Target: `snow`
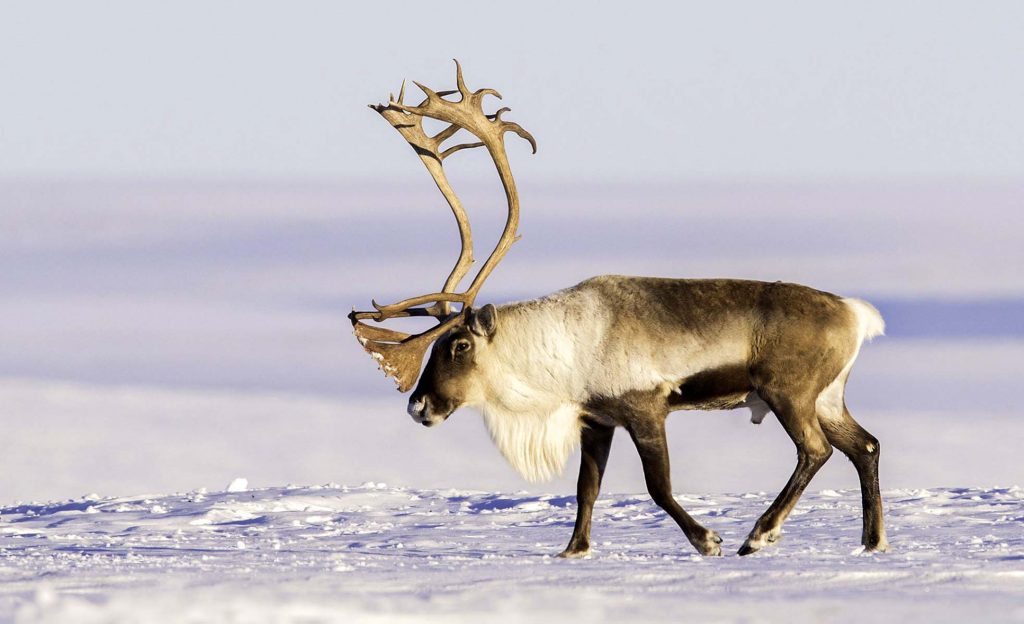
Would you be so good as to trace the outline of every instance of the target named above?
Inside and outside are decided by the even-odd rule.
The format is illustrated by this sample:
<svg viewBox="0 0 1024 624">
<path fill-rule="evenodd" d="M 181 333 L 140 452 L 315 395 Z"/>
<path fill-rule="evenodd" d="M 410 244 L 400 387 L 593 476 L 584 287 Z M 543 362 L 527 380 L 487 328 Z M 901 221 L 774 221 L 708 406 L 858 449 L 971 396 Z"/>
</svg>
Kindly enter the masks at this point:
<svg viewBox="0 0 1024 624">
<path fill-rule="evenodd" d="M 232 480 L 230 484 L 227 486 L 226 491 L 232 493 L 243 492 L 249 489 L 248 479 L 239 477 Z"/>
<path fill-rule="evenodd" d="M 890 620 L 1018 622 L 1024 617 L 1024 488 L 897 489 L 884 491 L 892 553 L 859 555 L 860 493 L 830 490 L 806 494 L 787 523 L 780 543 L 751 557 L 702 558 L 694 553 L 672 521 L 644 495 L 604 495 L 595 508 L 592 557 L 580 561 L 554 558 L 570 538 L 575 511 L 574 497 L 453 490 L 418 490 L 368 483 L 354 488 L 334 485 L 72 500 L 57 503 L 13 505 L 0 510 L 0 622 L 149 622 L 490 621 L 615 621 L 838 622 L 877 621 L 882 610 Z M 764 493 L 728 494 L 677 493 L 677 499 L 701 522 L 721 533 L 732 554 L 771 498 Z"/>
</svg>

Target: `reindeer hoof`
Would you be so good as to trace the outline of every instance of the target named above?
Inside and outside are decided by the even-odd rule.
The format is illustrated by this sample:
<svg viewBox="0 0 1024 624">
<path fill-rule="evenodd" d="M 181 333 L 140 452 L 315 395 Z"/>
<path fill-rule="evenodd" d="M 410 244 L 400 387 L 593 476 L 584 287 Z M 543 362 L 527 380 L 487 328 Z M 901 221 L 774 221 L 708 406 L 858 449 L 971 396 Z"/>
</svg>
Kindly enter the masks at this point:
<svg viewBox="0 0 1024 624">
<path fill-rule="evenodd" d="M 778 531 L 768 531 L 755 538 L 753 535 L 749 536 L 741 547 L 738 552 L 738 556 L 745 556 L 759 551 L 765 547 L 778 541 L 779 535 Z"/>
<path fill-rule="evenodd" d="M 572 559 L 584 558 L 591 555 L 591 551 L 589 547 L 584 549 L 571 549 L 567 548 L 556 556 L 559 558 Z"/>
<path fill-rule="evenodd" d="M 693 545 L 702 556 L 721 556 L 722 552 L 721 547 L 722 539 L 715 531 L 709 531 L 702 542 L 693 543 Z"/>
<path fill-rule="evenodd" d="M 875 552 L 880 553 L 885 553 L 889 551 L 890 547 L 889 543 L 884 539 L 883 539 L 874 544 L 864 544 L 864 551 L 862 552 L 869 553 Z"/>
</svg>

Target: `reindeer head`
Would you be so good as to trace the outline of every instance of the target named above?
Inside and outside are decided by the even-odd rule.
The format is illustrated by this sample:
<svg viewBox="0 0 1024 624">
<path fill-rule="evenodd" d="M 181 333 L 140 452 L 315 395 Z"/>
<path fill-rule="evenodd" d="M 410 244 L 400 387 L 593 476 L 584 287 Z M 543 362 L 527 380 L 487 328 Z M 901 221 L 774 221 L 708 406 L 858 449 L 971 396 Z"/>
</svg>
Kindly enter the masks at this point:
<svg viewBox="0 0 1024 624">
<path fill-rule="evenodd" d="M 493 305 L 489 304 L 479 309 L 467 308 L 464 314 L 464 322 L 449 331 L 435 342 L 430 356 L 415 390 L 409 398 L 408 413 L 417 422 L 429 427 L 444 421 L 458 408 L 468 403 L 480 403 L 483 397 L 482 381 L 478 372 L 489 356 L 489 347 L 497 329 L 497 312 Z"/>
<path fill-rule="evenodd" d="M 416 383 L 427 347 L 438 340 L 426 370 L 431 394 L 419 395 L 437 397 L 437 414 L 450 405 L 457 407 L 465 401 L 465 372 L 472 359 L 459 350 L 459 357 L 445 358 L 444 354 L 469 342 L 471 351 L 474 344 L 473 319 L 480 320 L 487 307 L 477 314 L 471 308 L 481 286 L 518 237 L 519 201 L 504 145 L 504 133 L 511 131 L 528 141 L 536 153 L 536 141 L 518 124 L 500 119 L 509 108 L 502 108 L 492 114 L 483 113 L 482 102 L 486 95 L 501 97 L 493 88 L 470 92 L 464 82 L 461 67 L 456 60 L 457 90 L 437 92 L 415 82 L 426 97 L 417 107 L 404 105 L 404 82 L 397 101 L 392 95 L 387 105 L 370 105 L 407 139 L 426 167 L 451 208 L 458 226 L 462 247 L 457 261 L 440 292 L 413 297 L 386 306 L 373 302 L 374 312 L 353 311 L 349 316 L 356 336 L 366 351 L 377 360 L 386 375 L 395 378 L 399 391 L 406 392 Z M 467 214 L 447 179 L 442 164 L 446 158 L 462 150 L 484 146 L 495 165 L 508 203 L 508 218 L 496 246 L 466 290 L 460 293 L 456 289 L 473 264 L 472 237 Z M 413 335 L 362 322 L 368 320 L 380 323 L 393 317 L 431 316 L 439 323 L 427 331 Z M 480 141 L 442 148 L 442 144 L 460 130 L 466 130 Z M 425 134 L 422 124 L 424 116 L 447 123 L 448 127 L 434 136 Z M 462 305 L 461 310 L 453 313 L 452 303 Z M 457 102 L 444 98 L 459 94 Z"/>
</svg>

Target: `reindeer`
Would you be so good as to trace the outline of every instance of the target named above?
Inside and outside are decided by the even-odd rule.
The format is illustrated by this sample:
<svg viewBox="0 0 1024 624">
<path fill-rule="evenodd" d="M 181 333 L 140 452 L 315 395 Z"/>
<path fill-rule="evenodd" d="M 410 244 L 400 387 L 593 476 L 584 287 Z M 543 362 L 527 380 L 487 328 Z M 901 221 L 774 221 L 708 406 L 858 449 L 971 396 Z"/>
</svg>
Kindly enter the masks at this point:
<svg viewBox="0 0 1024 624">
<path fill-rule="evenodd" d="M 460 407 L 477 407 L 497 448 L 523 477 L 538 482 L 559 474 L 578 445 L 581 449 L 575 528 L 562 557 L 583 557 L 589 553 L 592 514 L 616 428 L 626 429 L 639 454 L 648 490 L 654 502 L 674 519 L 695 549 L 703 555 L 721 555 L 721 537 L 688 514 L 673 497 L 665 425 L 670 411 L 750 408 L 754 424 L 773 412 L 797 448 L 797 465 L 785 487 L 756 523 L 738 553 L 751 554 L 779 540 L 782 524 L 815 474 L 837 448 L 849 457 L 858 472 L 863 504 L 862 544 L 867 551 L 887 551 L 878 478 L 879 442 L 853 419 L 844 401 L 844 386 L 863 342 L 884 333 L 884 319 L 869 303 L 789 283 L 726 279 L 673 279 L 603 275 L 533 301 L 473 307 L 479 289 L 518 236 L 519 200 L 504 146 L 504 133 L 513 132 L 537 148 L 534 138 L 519 125 L 502 119 L 507 107 L 487 116 L 482 110 L 483 97 L 500 94 L 490 88 L 470 92 L 456 60 L 457 90 L 437 92 L 415 82 L 427 97 L 417 106 L 404 105 L 404 88 L 386 104 L 371 105 L 413 146 L 455 215 L 462 242 L 460 254 L 441 291 L 350 314 L 357 338 L 404 393 L 413 388 L 407 411 L 415 421 L 429 427 L 441 423 Z M 484 146 L 495 164 L 508 203 L 508 219 L 497 245 L 464 292 L 455 291 L 473 263 L 471 232 L 466 212 L 447 180 L 441 163 L 455 152 Z M 415 336 L 363 322 L 425 315 L 437 319 L 436 326 Z M 479 140 L 442 149 L 441 144 L 461 129 Z M 428 136 L 421 125 L 425 117 L 449 124 L 435 136 Z M 420 366 L 429 346 L 433 348 L 420 376 Z"/>
</svg>

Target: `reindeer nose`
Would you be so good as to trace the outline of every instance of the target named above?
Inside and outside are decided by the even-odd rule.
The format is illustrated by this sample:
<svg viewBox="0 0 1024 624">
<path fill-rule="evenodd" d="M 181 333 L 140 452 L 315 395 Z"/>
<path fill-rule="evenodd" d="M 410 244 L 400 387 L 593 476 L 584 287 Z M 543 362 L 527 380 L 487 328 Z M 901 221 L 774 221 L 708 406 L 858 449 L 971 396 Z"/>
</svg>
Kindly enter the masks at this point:
<svg viewBox="0 0 1024 624">
<path fill-rule="evenodd" d="M 407 409 L 408 414 L 415 420 L 418 422 L 424 422 L 427 409 L 427 400 L 425 396 L 415 396 L 410 398 Z"/>
</svg>

